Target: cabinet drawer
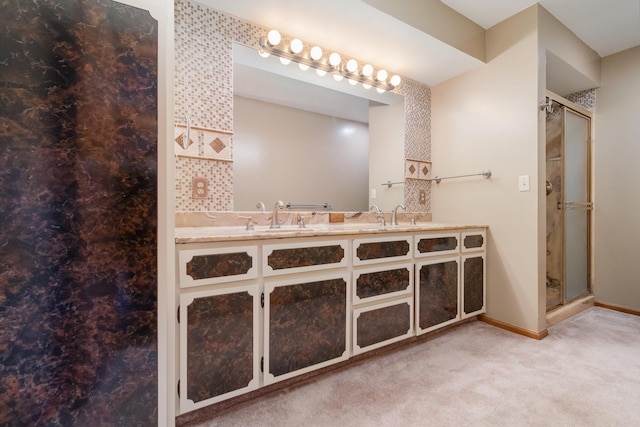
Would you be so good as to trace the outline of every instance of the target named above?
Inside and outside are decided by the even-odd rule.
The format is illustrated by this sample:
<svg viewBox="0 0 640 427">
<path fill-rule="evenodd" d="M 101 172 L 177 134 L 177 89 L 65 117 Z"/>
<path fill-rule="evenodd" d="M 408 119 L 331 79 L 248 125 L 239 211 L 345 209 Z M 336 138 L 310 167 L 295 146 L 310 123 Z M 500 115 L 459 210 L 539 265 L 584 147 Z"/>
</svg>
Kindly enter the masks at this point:
<svg viewBox="0 0 640 427">
<path fill-rule="evenodd" d="M 379 266 L 374 268 L 358 269 L 353 272 L 353 303 L 358 304 L 362 302 L 370 301 L 411 294 L 413 290 L 413 264 L 401 264 L 393 266 L 385 265 L 383 268 Z"/>
<path fill-rule="evenodd" d="M 391 301 L 368 307 L 354 310 L 353 315 L 353 335 L 354 339 L 353 348 L 353 353 L 358 354 L 396 342 L 413 336 L 413 297 L 408 297 L 403 299 Z"/>
<path fill-rule="evenodd" d="M 415 236 L 415 258 L 423 257 L 446 255 L 459 253 L 460 235 L 459 233 L 431 233 L 427 234 L 420 234 Z"/>
<path fill-rule="evenodd" d="M 359 239 L 354 239 L 353 244 L 353 263 L 355 266 L 390 261 L 398 261 L 412 258 L 412 246 L 413 240 L 411 236 L 396 236 L 398 237 Z"/>
<path fill-rule="evenodd" d="M 472 231 L 466 231 L 461 234 L 461 241 L 462 243 L 461 250 L 463 253 L 472 251 L 485 250 L 486 246 L 486 232 L 483 230 L 476 230 Z"/>
<path fill-rule="evenodd" d="M 348 266 L 348 261 L 347 252 L 348 242 L 343 240 L 336 241 L 326 241 L 284 244 L 264 245 L 263 250 L 263 276 L 270 276 L 334 268 Z"/>
<path fill-rule="evenodd" d="M 181 288 L 230 282 L 234 281 L 254 279 L 258 276 L 257 260 L 258 246 L 238 246 L 234 247 L 208 248 L 202 249 L 184 249 L 178 251 L 178 260 L 179 280 Z"/>
</svg>

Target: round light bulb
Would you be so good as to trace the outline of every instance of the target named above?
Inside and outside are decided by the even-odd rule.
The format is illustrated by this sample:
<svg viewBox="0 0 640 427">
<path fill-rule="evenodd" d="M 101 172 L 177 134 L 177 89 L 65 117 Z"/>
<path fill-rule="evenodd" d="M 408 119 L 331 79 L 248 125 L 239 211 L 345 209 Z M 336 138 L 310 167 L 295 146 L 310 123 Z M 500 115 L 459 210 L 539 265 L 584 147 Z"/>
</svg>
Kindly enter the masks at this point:
<svg viewBox="0 0 640 427">
<path fill-rule="evenodd" d="M 321 69 L 316 69 L 316 72 L 318 76 L 322 76 L 321 77 L 326 75 L 327 73 L 327 72 Z"/>
<path fill-rule="evenodd" d="M 269 31 L 267 38 L 268 43 L 272 46 L 274 46 L 278 45 L 281 41 L 281 36 L 279 32 L 277 30 L 273 29 L 274 30 Z"/>
<path fill-rule="evenodd" d="M 362 71 L 362 75 L 369 77 L 373 74 L 373 66 L 369 64 L 365 64 L 367 65 L 364 65 Z"/>
<path fill-rule="evenodd" d="M 377 80 L 383 82 L 387 80 L 388 74 L 386 70 L 382 69 L 380 70 L 379 70 L 376 76 L 376 78 Z"/>
<path fill-rule="evenodd" d="M 280 57 L 279 59 L 282 64 L 285 65 L 289 65 L 291 62 L 291 60 L 283 57 Z"/>
<path fill-rule="evenodd" d="M 342 81 L 344 77 L 340 74 L 336 74 L 338 73 L 334 74 L 333 75 L 334 80 L 340 82 L 338 81 Z"/>
<path fill-rule="evenodd" d="M 369 90 L 367 89 L 371 89 L 372 86 L 370 84 L 364 83 L 363 84 L 363 88 Z"/>
<path fill-rule="evenodd" d="M 393 75 L 390 80 L 390 84 L 395 87 L 396 86 L 398 86 L 401 82 L 401 77 L 398 75 Z"/>
<path fill-rule="evenodd" d="M 329 64 L 334 67 L 338 66 L 341 62 L 341 56 L 337 53 L 333 52 L 335 53 L 331 53 L 329 57 Z"/>
<path fill-rule="evenodd" d="M 347 63 L 346 67 L 348 72 L 353 73 L 357 70 L 358 66 L 358 62 L 356 60 L 352 59 L 350 59 Z"/>
<path fill-rule="evenodd" d="M 300 69 L 304 71 L 307 71 L 310 67 L 308 65 L 301 63 L 298 64 Z"/>
<path fill-rule="evenodd" d="M 317 61 L 322 58 L 323 52 L 321 48 L 317 46 L 313 46 L 310 52 L 310 57 L 315 61 Z"/>
<path fill-rule="evenodd" d="M 290 47 L 290 51 L 294 54 L 299 54 L 303 49 L 303 42 L 299 39 L 296 38 L 291 41 Z"/>
</svg>

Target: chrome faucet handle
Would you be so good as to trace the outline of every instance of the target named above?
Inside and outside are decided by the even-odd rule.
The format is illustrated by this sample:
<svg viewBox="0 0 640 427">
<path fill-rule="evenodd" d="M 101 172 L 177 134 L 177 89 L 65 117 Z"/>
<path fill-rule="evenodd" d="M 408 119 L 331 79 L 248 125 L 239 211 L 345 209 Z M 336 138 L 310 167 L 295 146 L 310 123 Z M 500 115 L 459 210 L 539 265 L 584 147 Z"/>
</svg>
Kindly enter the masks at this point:
<svg viewBox="0 0 640 427">
<path fill-rule="evenodd" d="M 252 216 L 239 216 L 240 219 L 245 219 L 247 220 L 247 224 L 245 229 L 248 231 L 254 230 L 254 224 L 252 218 Z"/>
<path fill-rule="evenodd" d="M 299 222 L 299 228 L 302 228 L 300 229 L 306 228 L 305 221 L 304 222 L 304 217 L 300 215 L 298 218 Z"/>
</svg>

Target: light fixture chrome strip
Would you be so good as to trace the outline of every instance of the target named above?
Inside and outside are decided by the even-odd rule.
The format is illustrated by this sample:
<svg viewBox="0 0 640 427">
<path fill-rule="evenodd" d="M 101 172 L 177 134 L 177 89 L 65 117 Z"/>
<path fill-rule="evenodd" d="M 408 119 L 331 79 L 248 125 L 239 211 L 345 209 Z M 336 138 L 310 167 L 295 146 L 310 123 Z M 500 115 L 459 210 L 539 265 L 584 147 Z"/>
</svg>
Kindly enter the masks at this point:
<svg viewBox="0 0 640 427">
<path fill-rule="evenodd" d="M 326 56 L 319 47 L 315 46 L 310 49 L 305 49 L 304 44 L 298 39 L 292 39 L 291 46 L 285 47 L 282 43 L 282 39 L 277 30 L 271 30 L 267 36 L 260 37 L 259 44 L 262 51 L 293 62 L 328 73 L 341 76 L 349 81 L 360 83 L 367 87 L 374 87 L 383 91 L 391 91 L 400 84 L 401 78 L 396 74 L 387 82 L 388 72 L 381 69 L 374 76 L 383 76 L 385 80 L 374 77 L 373 67 L 368 64 L 360 68 L 355 60 L 343 61 L 342 57 L 335 52 Z"/>
</svg>

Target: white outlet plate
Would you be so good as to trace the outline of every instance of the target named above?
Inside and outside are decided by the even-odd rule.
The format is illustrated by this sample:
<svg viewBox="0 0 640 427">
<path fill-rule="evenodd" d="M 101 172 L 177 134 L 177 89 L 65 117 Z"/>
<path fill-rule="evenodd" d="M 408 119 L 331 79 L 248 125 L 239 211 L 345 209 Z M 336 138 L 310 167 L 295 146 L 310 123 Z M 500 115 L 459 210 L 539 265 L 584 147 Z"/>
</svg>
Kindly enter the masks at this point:
<svg viewBox="0 0 640 427">
<path fill-rule="evenodd" d="M 523 176 L 519 176 L 518 185 L 519 191 L 522 192 L 530 191 L 530 176 L 528 175 L 521 175 Z"/>
<path fill-rule="evenodd" d="M 376 199 L 377 195 L 376 189 L 371 189 L 371 199 Z"/>
</svg>

